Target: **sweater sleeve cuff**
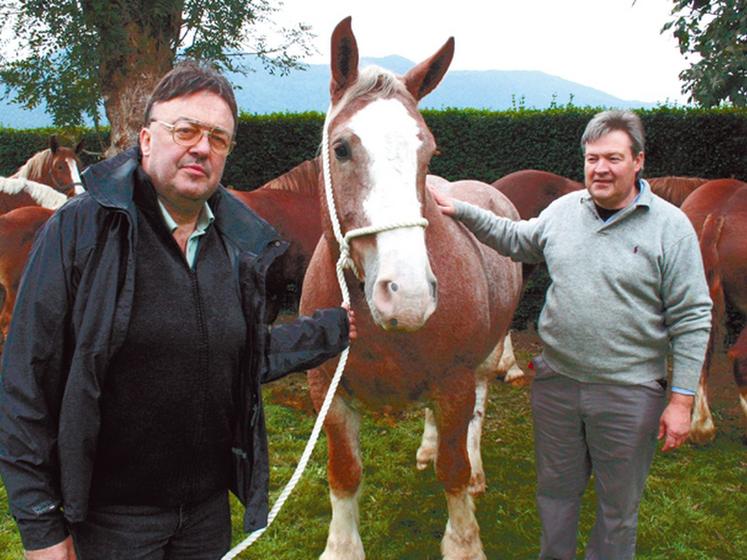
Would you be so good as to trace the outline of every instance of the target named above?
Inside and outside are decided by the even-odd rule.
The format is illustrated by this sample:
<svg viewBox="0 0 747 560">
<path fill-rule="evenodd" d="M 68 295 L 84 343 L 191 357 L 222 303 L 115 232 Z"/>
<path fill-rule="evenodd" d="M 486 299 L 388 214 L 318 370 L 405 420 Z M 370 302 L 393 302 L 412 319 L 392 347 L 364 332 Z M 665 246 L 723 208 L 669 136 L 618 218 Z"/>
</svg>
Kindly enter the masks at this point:
<svg viewBox="0 0 747 560">
<path fill-rule="evenodd" d="M 31 551 L 50 547 L 59 543 L 65 540 L 69 534 L 63 516 L 58 512 L 54 515 L 45 516 L 32 520 L 24 520 L 16 519 L 24 550 Z"/>
</svg>

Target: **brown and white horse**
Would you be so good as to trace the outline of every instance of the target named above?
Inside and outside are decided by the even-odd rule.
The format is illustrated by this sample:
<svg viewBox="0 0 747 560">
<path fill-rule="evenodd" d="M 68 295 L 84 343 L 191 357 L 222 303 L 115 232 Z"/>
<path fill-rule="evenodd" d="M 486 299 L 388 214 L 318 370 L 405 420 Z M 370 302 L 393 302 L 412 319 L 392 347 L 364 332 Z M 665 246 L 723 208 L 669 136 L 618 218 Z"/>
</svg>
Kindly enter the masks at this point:
<svg viewBox="0 0 747 560">
<path fill-rule="evenodd" d="M 7 178 L 0 178 L 0 214 L 24 206 L 39 206 L 54 209 L 60 206 L 69 198 L 82 191 L 82 183 L 79 173 L 80 161 L 77 154 L 82 150 L 83 140 L 73 149 L 60 146 L 56 136 L 52 135 L 49 142 L 49 147 L 35 154 L 11 176 Z"/>
<path fill-rule="evenodd" d="M 493 356 L 500 356 L 500 344 L 507 331 L 519 296 L 521 281 L 519 265 L 482 246 L 460 223 L 441 215 L 425 186 L 428 165 L 437 145 L 418 110 L 416 102 L 437 86 L 453 57 L 454 43 L 451 38 L 436 54 L 400 77 L 375 67 L 358 72 L 358 48 L 348 18 L 339 23 L 332 36 L 331 106 L 325 127 L 329 147 L 321 156 L 329 156 L 328 177 L 335 204 L 324 204 L 323 218 L 324 232 L 307 271 L 301 301 L 302 315 L 320 307 L 339 305 L 342 296 L 336 280 L 336 262 L 340 254 L 336 233 L 372 233 L 351 240 L 349 254 L 357 275 L 345 273 L 349 284 L 362 288 L 351 293 L 351 303 L 357 314 L 358 337 L 352 346 L 339 390 L 333 400 L 325 423 L 328 445 L 328 476 L 333 514 L 322 560 L 359 560 L 365 557 L 358 526 L 358 496 L 363 471 L 359 441 L 359 415 L 357 406 L 403 408 L 418 400 L 434 405 L 439 437 L 435 473 L 444 486 L 450 516 L 440 549 L 447 559 L 485 559 L 468 485 L 472 476 L 466 441 L 475 405 L 475 374 Z M 518 217 L 511 203 L 487 184 L 480 189 L 453 190 L 454 194 L 514 219 Z M 321 405 L 335 367 L 334 360 L 309 372 L 310 396 L 318 409 Z"/>
<path fill-rule="evenodd" d="M 690 439 L 697 443 L 706 443 L 714 438 L 716 430 L 709 407 L 707 385 L 712 354 L 719 346 L 725 314 L 725 304 L 728 300 L 743 316 L 747 318 L 747 183 L 732 179 L 719 179 L 706 182 L 686 198 L 681 208 L 690 219 L 699 235 L 705 271 L 714 306 L 711 336 L 704 366 L 701 376 L 692 419 Z M 744 328 L 729 352 L 735 380 L 739 391 L 742 410 L 747 418 L 747 328 Z"/>
</svg>

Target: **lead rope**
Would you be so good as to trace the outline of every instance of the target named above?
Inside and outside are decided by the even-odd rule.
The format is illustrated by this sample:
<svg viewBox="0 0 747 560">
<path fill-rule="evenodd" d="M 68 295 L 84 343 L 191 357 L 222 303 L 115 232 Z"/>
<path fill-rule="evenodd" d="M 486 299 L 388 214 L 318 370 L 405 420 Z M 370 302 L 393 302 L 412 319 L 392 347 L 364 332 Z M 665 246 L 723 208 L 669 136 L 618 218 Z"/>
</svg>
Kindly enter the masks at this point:
<svg viewBox="0 0 747 560">
<path fill-rule="evenodd" d="M 354 238 L 394 229 L 409 227 L 426 227 L 429 223 L 424 217 L 411 221 L 394 223 L 383 226 L 370 226 L 349 231 L 343 237 L 336 211 L 330 169 L 328 127 L 330 108 L 325 119 L 322 143 L 322 165 L 326 200 L 333 231 L 340 248 L 340 255 L 336 264 L 336 273 L 344 304 L 349 305 L 350 297 L 344 275 L 344 268 L 350 268 L 359 276 L 350 254 L 349 241 Z M 250 546 L 269 528 L 302 476 L 316 444 L 322 427 L 338 386 L 348 358 L 349 346 L 342 351 L 334 374 L 310 436 L 295 471 L 277 499 L 268 515 L 267 525 L 253 532 L 221 558 L 223 560 L 231 560 Z"/>
</svg>

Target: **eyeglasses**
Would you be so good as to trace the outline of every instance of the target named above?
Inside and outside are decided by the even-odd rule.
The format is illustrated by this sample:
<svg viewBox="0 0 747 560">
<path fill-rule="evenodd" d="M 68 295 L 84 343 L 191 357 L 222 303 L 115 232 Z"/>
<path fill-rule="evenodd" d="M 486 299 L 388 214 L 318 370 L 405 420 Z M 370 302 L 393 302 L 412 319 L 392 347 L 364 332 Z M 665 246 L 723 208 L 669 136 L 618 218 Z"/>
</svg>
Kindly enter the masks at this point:
<svg viewBox="0 0 747 560">
<path fill-rule="evenodd" d="M 216 127 L 210 127 L 200 123 L 185 119 L 180 119 L 172 124 L 156 119 L 151 119 L 151 121 L 159 124 L 169 129 L 173 140 L 176 144 L 187 147 L 191 147 L 197 144 L 203 136 L 207 136 L 210 147 L 216 154 L 223 155 L 228 155 L 234 146 L 234 143 L 231 138 L 231 134 L 220 128 Z"/>
</svg>

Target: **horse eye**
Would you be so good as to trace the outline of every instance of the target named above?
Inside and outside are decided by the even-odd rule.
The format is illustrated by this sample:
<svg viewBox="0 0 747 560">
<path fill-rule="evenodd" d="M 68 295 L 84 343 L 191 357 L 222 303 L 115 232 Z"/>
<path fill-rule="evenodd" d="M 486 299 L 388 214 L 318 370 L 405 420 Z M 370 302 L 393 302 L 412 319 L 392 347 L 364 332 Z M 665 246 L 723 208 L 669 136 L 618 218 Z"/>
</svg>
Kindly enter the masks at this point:
<svg viewBox="0 0 747 560">
<path fill-rule="evenodd" d="M 348 147 L 346 143 L 342 142 L 334 145 L 334 150 L 336 158 L 341 161 L 346 160 L 350 158 L 350 152 Z"/>
</svg>

